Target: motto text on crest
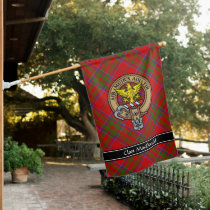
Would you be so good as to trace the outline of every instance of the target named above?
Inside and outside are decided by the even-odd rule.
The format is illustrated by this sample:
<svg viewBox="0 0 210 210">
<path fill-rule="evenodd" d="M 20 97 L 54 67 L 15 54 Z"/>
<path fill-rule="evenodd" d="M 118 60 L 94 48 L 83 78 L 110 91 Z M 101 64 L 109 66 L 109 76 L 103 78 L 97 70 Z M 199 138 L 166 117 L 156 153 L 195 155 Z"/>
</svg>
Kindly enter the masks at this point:
<svg viewBox="0 0 210 210">
<path fill-rule="evenodd" d="M 122 120 L 130 120 L 132 121 L 134 130 L 141 130 L 143 127 L 143 121 L 142 117 L 146 114 L 150 106 L 151 102 L 151 86 L 148 80 L 145 78 L 139 75 L 135 74 L 128 74 L 118 78 L 118 79 L 114 81 L 109 90 L 108 97 L 108 99 L 110 107 L 114 113 L 114 115 L 117 119 Z"/>
</svg>

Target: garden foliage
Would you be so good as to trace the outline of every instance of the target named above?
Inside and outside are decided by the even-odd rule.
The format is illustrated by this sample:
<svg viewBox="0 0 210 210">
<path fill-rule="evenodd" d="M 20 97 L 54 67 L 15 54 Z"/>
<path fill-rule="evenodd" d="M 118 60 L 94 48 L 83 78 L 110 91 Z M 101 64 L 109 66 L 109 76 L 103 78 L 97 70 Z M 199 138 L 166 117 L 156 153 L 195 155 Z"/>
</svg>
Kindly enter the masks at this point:
<svg viewBox="0 0 210 210">
<path fill-rule="evenodd" d="M 41 158 L 46 154 L 40 149 L 33 150 L 32 148 L 28 148 L 24 143 L 18 146 L 18 142 L 14 141 L 12 141 L 10 137 L 9 137 L 5 139 L 4 146 L 4 171 L 7 172 L 12 172 L 16 169 L 23 167 L 28 167 L 29 171 L 32 173 L 42 174 L 43 172 L 43 165 L 42 160 Z"/>
<path fill-rule="evenodd" d="M 114 178 L 106 178 L 103 183 L 103 186 L 105 190 L 113 194 L 116 198 L 132 207 L 134 209 L 179 209 L 182 202 L 181 194 L 173 195 L 172 191 L 165 191 L 161 190 L 161 192 L 153 191 L 149 193 L 147 184 L 140 185 L 139 186 L 133 175 L 129 175 L 124 177 Z M 210 178 L 209 176 L 210 172 L 210 168 L 205 165 L 198 165 L 186 166 L 177 162 L 173 161 L 167 168 L 174 168 L 176 175 L 178 170 L 184 171 L 185 174 L 189 172 L 190 174 L 190 187 L 189 209 L 210 209 Z M 184 209 L 187 209 L 187 202 L 188 201 L 184 200 Z"/>
</svg>

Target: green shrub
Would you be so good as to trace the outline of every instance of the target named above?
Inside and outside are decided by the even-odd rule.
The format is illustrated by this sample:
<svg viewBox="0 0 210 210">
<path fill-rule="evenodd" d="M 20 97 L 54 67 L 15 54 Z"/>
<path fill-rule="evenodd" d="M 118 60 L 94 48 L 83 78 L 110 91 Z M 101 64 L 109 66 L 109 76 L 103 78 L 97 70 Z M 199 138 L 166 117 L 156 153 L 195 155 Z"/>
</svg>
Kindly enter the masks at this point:
<svg viewBox="0 0 210 210">
<path fill-rule="evenodd" d="M 125 179 L 121 177 L 117 178 L 108 178 L 104 180 L 103 186 L 105 190 L 113 194 L 119 200 L 127 204 L 132 207 L 132 209 L 142 210 L 149 209 L 159 210 L 168 209 L 168 210 L 173 209 L 177 209 L 181 208 L 178 205 L 179 202 L 176 199 L 172 204 L 172 196 L 174 196 L 170 193 L 166 193 L 162 191 L 160 195 L 159 192 L 153 191 L 152 195 L 147 191 L 147 186 L 145 185 L 140 187 L 136 186 L 132 186 L 132 180 L 131 175 L 127 180 L 126 182 Z M 177 196 L 179 197 L 177 198 L 181 200 L 181 196 Z"/>
<path fill-rule="evenodd" d="M 4 145 L 4 171 L 7 172 L 13 172 L 15 169 L 23 167 L 28 167 L 29 171 L 32 173 L 42 174 L 43 172 L 43 164 L 41 158 L 46 154 L 40 149 L 33 150 L 32 148 L 28 148 L 23 142 L 23 144 L 19 146 L 17 141 L 11 141 L 11 137 L 7 137 L 5 140 Z"/>
<path fill-rule="evenodd" d="M 135 175 L 130 175 L 125 177 L 112 178 L 108 178 L 104 180 L 103 186 L 106 190 L 116 196 L 116 198 L 128 204 L 135 209 L 179 209 L 180 207 L 178 205 L 180 199 L 181 202 L 181 195 L 178 195 L 176 200 L 172 198 L 172 192 L 166 192 L 162 191 L 160 195 L 157 191 L 152 193 L 153 199 L 150 198 L 151 194 L 148 194 L 146 183 L 140 186 L 134 186 Z M 203 165 L 198 165 L 187 166 L 181 163 L 175 162 L 177 161 L 172 161 L 166 168 L 166 175 L 168 172 L 168 170 L 174 168 L 175 173 L 175 177 L 177 177 L 177 171 L 183 171 L 186 175 L 189 171 L 190 177 L 190 196 L 189 209 L 203 209 L 210 210 L 210 169 L 207 165 L 201 164 Z M 172 200 L 174 201 L 172 204 Z"/>
<path fill-rule="evenodd" d="M 206 209 L 210 210 L 210 168 L 208 165 L 202 164 L 192 164 L 191 166 L 187 166 L 181 163 L 178 163 L 177 161 L 173 161 L 169 164 L 169 168 L 170 167 L 183 170 L 186 174 L 187 173 L 189 172 L 190 176 L 190 188 L 191 186 L 190 193 L 190 198 L 191 202 L 190 202 L 193 208 Z"/>
</svg>

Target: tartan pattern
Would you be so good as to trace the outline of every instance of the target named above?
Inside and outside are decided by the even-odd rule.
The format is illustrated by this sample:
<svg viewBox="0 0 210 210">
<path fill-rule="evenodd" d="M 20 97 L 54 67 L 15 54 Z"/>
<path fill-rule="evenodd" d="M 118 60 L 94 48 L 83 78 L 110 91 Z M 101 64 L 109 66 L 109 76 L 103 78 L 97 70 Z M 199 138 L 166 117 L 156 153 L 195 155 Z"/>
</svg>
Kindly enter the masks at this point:
<svg viewBox="0 0 210 210">
<path fill-rule="evenodd" d="M 104 152 L 124 148 L 147 140 L 158 134 L 171 131 L 171 127 L 169 119 L 168 111 L 163 83 L 163 79 L 161 61 L 158 44 L 153 43 L 131 50 L 122 53 L 100 58 L 90 60 L 82 61 L 81 66 L 83 73 L 85 83 L 94 117 L 102 151 Z M 114 117 L 114 112 L 112 111 L 108 102 L 108 93 L 111 86 L 116 79 L 127 74 L 137 74 L 147 79 L 151 85 L 152 93 L 152 98 L 150 107 L 147 113 L 143 117 L 143 121 L 144 127 L 140 130 L 134 130 L 130 119 L 122 121 Z M 145 153 L 122 159 L 113 161 L 105 162 L 107 171 L 107 176 L 111 177 L 124 175 L 139 171 L 151 166 L 155 163 L 164 160 L 172 158 L 178 155 L 173 141 L 157 145 Z"/>
</svg>

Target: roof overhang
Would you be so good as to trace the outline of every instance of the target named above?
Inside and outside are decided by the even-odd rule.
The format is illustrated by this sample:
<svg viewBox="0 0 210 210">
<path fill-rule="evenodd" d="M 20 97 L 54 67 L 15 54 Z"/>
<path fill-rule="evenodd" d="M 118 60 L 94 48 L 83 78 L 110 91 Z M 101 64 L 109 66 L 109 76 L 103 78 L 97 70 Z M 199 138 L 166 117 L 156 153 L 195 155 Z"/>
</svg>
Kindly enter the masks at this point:
<svg viewBox="0 0 210 210">
<path fill-rule="evenodd" d="M 48 15 L 48 11 L 50 7 L 52 0 L 4 0 L 4 62 L 13 62 L 17 63 L 22 62 L 26 62 L 30 56 L 32 52 L 37 39 L 39 34 Z"/>
</svg>

